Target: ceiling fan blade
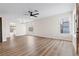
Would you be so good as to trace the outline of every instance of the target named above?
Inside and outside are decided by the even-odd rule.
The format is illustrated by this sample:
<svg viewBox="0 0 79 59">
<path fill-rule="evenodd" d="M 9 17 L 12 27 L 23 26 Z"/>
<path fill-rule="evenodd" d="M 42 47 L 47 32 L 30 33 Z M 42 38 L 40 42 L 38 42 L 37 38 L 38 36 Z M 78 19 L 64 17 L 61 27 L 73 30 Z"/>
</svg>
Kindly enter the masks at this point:
<svg viewBox="0 0 79 59">
<path fill-rule="evenodd" d="M 35 13 L 37 14 L 32 14 L 35 15 L 39 15 L 39 13 Z"/>
</svg>

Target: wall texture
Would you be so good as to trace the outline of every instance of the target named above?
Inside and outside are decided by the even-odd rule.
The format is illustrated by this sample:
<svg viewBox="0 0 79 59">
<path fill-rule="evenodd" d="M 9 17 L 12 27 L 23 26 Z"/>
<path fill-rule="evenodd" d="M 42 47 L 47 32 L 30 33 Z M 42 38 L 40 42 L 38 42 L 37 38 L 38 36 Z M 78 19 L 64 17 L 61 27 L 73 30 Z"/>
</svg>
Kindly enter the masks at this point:
<svg viewBox="0 0 79 59">
<path fill-rule="evenodd" d="M 26 26 L 26 34 L 29 35 L 33 35 L 46 37 L 51 38 L 56 38 L 68 40 L 71 40 L 71 30 L 72 32 L 71 27 L 71 14 L 73 13 L 69 12 L 67 13 L 60 14 L 53 16 L 51 16 L 46 18 L 42 18 L 38 20 L 36 20 L 32 22 L 27 23 Z M 69 26 L 70 26 L 69 30 L 70 28 L 70 33 L 66 34 L 61 34 L 60 31 L 60 22 L 62 18 L 65 18 L 63 17 L 68 17 L 68 19 L 70 23 Z M 32 26 L 34 30 L 33 32 L 28 31 L 28 29 L 31 25 Z"/>
</svg>

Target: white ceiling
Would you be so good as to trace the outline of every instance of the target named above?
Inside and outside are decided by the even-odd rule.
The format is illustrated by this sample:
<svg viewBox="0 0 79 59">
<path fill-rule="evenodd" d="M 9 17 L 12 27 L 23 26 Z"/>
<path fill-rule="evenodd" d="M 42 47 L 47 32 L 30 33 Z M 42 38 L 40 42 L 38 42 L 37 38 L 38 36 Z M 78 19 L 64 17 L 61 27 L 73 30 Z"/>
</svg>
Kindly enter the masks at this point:
<svg viewBox="0 0 79 59">
<path fill-rule="evenodd" d="M 0 2 L 0 14 L 7 14 L 14 15 L 12 14 L 17 15 L 23 16 L 23 15 L 26 10 L 33 9 L 34 11 L 34 9 L 38 10 L 40 14 L 39 17 L 39 18 L 44 17 L 52 16 L 53 15 L 63 13 L 68 12 L 73 10 L 73 5 L 75 4 L 69 3 L 3 3 L 1 4 Z"/>
</svg>

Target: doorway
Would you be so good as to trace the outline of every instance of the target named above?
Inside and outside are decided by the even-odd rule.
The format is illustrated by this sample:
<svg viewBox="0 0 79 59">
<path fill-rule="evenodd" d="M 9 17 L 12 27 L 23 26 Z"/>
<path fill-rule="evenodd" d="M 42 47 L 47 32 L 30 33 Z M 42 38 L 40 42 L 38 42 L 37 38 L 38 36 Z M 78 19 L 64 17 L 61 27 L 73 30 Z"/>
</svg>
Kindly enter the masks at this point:
<svg viewBox="0 0 79 59">
<path fill-rule="evenodd" d="M 0 42 L 2 42 L 2 18 L 0 16 Z"/>
<path fill-rule="evenodd" d="M 16 24 L 13 22 L 11 22 L 10 25 L 10 39 L 14 39 L 16 35 L 15 36 L 16 28 Z"/>
<path fill-rule="evenodd" d="M 77 53 L 79 56 L 79 4 L 76 4 L 76 9 L 77 21 L 77 30 L 76 34 L 77 40 Z"/>
</svg>

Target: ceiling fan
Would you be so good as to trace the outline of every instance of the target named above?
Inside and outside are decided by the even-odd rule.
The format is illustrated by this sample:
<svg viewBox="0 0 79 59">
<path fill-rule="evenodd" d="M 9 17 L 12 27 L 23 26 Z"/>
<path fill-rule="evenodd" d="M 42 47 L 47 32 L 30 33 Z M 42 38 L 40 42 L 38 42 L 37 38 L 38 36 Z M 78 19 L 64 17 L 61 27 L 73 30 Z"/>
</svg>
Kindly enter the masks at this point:
<svg viewBox="0 0 79 59">
<path fill-rule="evenodd" d="M 24 15 L 35 17 L 37 17 L 39 14 L 38 10 L 33 10 L 35 11 L 30 10 L 26 12 L 25 13 Z"/>
</svg>

